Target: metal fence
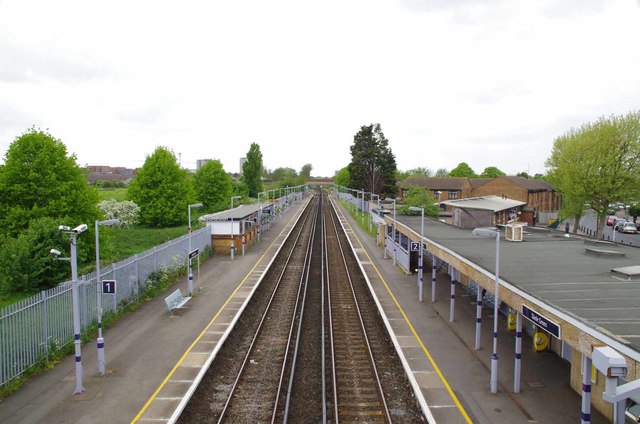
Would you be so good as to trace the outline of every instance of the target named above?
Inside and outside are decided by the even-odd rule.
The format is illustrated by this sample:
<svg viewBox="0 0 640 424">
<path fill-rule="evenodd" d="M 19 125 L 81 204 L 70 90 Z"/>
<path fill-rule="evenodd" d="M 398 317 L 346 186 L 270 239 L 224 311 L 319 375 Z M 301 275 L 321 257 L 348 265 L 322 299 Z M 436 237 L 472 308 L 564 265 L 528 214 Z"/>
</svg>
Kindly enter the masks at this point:
<svg viewBox="0 0 640 424">
<path fill-rule="evenodd" d="M 0 310 L 0 386 L 19 376 L 41 359 L 47 357 L 50 349 L 56 349 L 73 342 L 73 331 L 71 281 L 67 281 L 54 288 L 45 291 Z M 150 274 L 163 269 L 174 269 L 186 264 L 189 247 L 188 235 L 184 235 L 147 251 L 101 269 L 101 280 L 117 280 L 117 294 L 100 294 L 103 312 L 116 311 L 123 308 L 137 300 L 147 283 L 147 279 Z M 83 333 L 97 318 L 97 281 L 95 272 L 80 277 L 78 281 L 81 327 Z M 197 248 L 202 252 L 206 246 L 211 246 L 210 228 L 206 227 L 191 233 L 191 249 Z"/>
</svg>

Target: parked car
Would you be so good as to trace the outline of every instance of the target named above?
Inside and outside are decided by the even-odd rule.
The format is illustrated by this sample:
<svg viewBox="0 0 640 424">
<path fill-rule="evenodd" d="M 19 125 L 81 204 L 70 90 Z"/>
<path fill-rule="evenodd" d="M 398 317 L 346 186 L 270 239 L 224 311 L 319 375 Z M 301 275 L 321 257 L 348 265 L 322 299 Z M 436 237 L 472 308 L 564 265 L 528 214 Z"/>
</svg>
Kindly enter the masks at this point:
<svg viewBox="0 0 640 424">
<path fill-rule="evenodd" d="M 626 221 L 627 223 L 626 219 L 617 217 L 614 217 L 613 228 L 615 229 L 619 229 Z"/>
<path fill-rule="evenodd" d="M 637 230 L 636 225 L 632 222 L 625 222 L 623 223 L 618 225 L 617 230 L 620 232 L 625 233 L 636 234 Z"/>
<path fill-rule="evenodd" d="M 615 217 L 613 216 L 608 216 L 606 219 L 606 225 L 608 226 L 612 226 L 614 225 Z"/>
</svg>

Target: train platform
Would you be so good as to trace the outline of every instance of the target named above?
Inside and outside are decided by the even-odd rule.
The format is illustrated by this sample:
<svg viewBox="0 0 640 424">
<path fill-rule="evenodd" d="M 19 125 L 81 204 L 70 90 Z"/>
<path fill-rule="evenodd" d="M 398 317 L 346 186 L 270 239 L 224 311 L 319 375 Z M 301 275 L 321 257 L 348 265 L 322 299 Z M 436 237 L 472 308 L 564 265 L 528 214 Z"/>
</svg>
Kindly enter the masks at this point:
<svg viewBox="0 0 640 424">
<path fill-rule="evenodd" d="M 513 333 L 508 333 L 506 319 L 500 315 L 498 345 L 499 369 L 498 394 L 490 393 L 490 359 L 492 351 L 493 308 L 484 308 L 480 350 L 474 351 L 476 314 L 476 297 L 468 295 L 461 283 L 456 285 L 455 319 L 450 323 L 450 277 L 438 272 L 436 286 L 436 301 L 432 303 L 428 293 L 422 302 L 418 301 L 417 274 L 407 275 L 390 258 L 384 259 L 382 245 L 378 246 L 375 239 L 365 232 L 345 208 L 341 208 L 348 229 L 347 233 L 375 291 L 382 305 L 398 312 L 388 314 L 393 325 L 410 329 L 397 333 L 398 339 L 413 335 L 418 341 L 414 349 L 408 351 L 411 358 L 409 362 L 415 375 L 425 377 L 419 382 L 428 402 L 431 395 L 430 407 L 437 422 L 458 422 L 454 412 L 450 418 L 438 419 L 444 410 L 453 411 L 452 401 L 464 411 L 462 415 L 467 422 L 500 424 L 505 423 L 580 423 L 581 398 L 569 385 L 570 365 L 552 352 L 535 353 L 530 336 L 524 334 L 523 339 L 521 393 L 513 393 L 515 351 Z M 611 422 L 592 409 L 590 422 L 599 424 Z M 431 272 L 424 276 L 425 290 L 430 289 Z M 424 364 L 425 357 L 429 363 L 426 368 L 415 363 Z"/>
<path fill-rule="evenodd" d="M 234 261 L 228 256 L 215 256 L 203 264 L 194 280 L 194 295 L 186 309 L 169 314 L 163 298 L 177 288 L 186 291 L 187 277 L 183 278 L 164 293 L 143 304 L 135 311 L 125 316 L 105 332 L 106 374 L 100 377 L 97 367 L 96 342 L 84 344 L 82 350 L 85 393 L 75 395 L 75 364 L 73 354 L 67 357 L 53 368 L 34 377 L 16 392 L 0 402 L 0 423 L 102 423 L 165 422 L 171 417 L 194 380 L 200 367 L 224 335 L 227 327 L 231 324 L 234 311 L 240 308 L 261 274 L 276 253 L 277 247 L 307 203 L 306 198 L 295 203 L 279 219 L 272 222 L 269 231 L 262 233 L 261 241 L 246 251 L 245 256 L 236 255 Z"/>
</svg>

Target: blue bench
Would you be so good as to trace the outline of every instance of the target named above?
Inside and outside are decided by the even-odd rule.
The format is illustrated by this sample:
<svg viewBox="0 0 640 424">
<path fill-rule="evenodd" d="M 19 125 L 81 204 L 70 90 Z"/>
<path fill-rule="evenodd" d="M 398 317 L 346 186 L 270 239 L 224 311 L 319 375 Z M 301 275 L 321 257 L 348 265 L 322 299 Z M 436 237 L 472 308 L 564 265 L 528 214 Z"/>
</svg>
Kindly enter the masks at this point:
<svg viewBox="0 0 640 424">
<path fill-rule="evenodd" d="M 173 309 L 179 309 L 183 308 L 186 303 L 191 299 L 191 296 L 184 297 L 179 289 L 176 289 L 175 291 L 165 298 L 165 302 L 167 306 L 170 313 L 173 313 Z"/>
</svg>

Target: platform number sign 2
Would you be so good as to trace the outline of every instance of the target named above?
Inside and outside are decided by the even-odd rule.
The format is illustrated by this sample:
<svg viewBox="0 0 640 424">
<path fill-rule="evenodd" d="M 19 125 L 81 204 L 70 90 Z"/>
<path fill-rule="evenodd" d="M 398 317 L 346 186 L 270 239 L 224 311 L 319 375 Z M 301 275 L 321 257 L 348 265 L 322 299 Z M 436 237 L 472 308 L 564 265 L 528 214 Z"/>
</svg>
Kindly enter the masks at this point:
<svg viewBox="0 0 640 424">
<path fill-rule="evenodd" d="M 411 251 L 419 251 L 420 249 L 420 243 L 418 242 L 411 242 Z"/>
<path fill-rule="evenodd" d="M 116 292 L 116 281 L 114 280 L 103 280 L 102 283 L 102 293 L 105 294 L 115 294 Z"/>
</svg>

